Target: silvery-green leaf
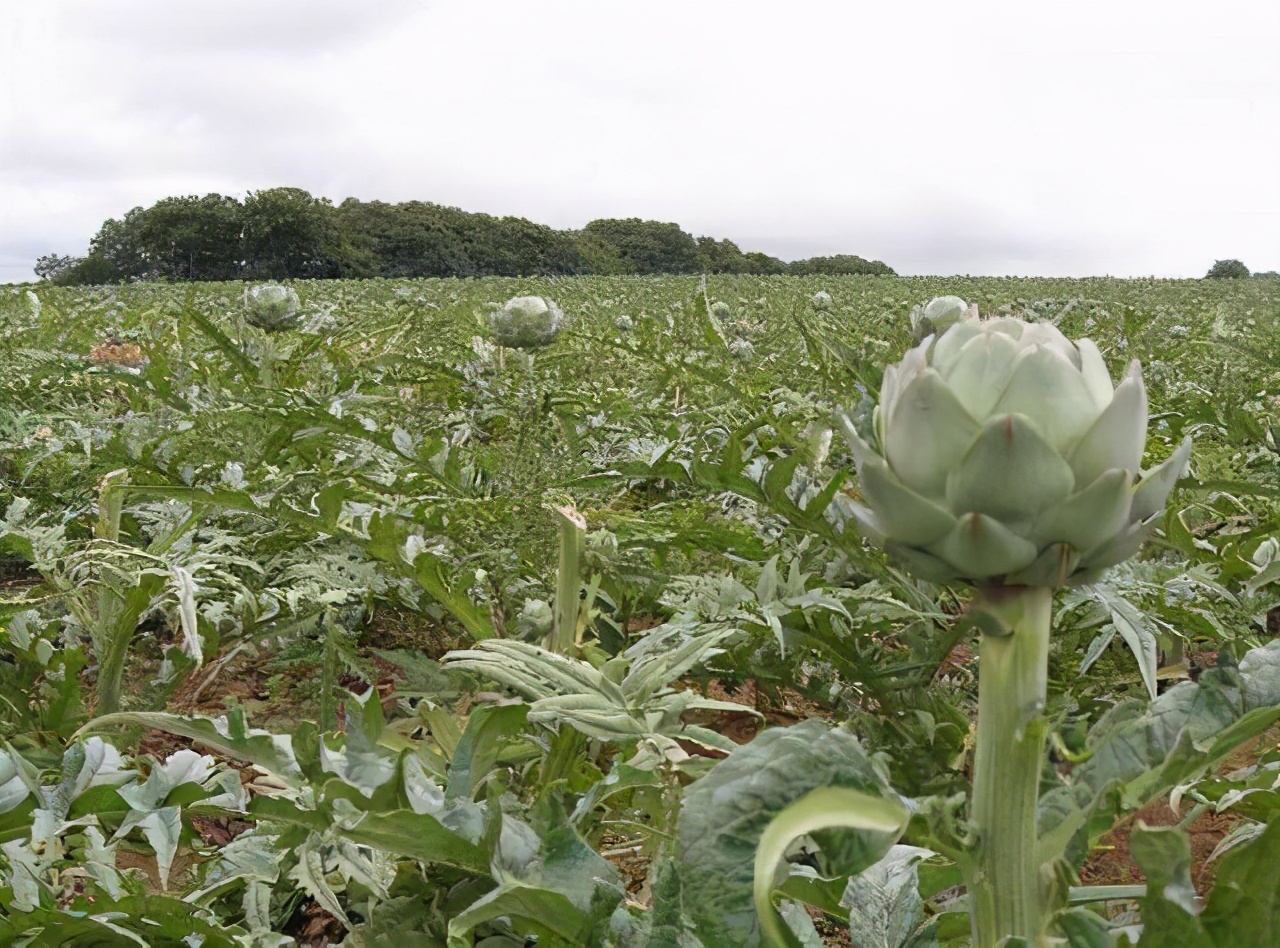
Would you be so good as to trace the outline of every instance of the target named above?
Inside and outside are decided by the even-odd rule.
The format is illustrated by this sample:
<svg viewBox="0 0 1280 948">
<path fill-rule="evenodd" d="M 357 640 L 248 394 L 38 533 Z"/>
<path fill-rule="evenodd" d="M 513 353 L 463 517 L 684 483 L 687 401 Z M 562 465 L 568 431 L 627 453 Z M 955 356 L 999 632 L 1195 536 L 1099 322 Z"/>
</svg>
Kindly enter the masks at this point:
<svg viewBox="0 0 1280 948">
<path fill-rule="evenodd" d="M 1109 403 L 1067 457 L 1076 476 L 1076 484 L 1081 487 L 1092 483 L 1107 470 L 1120 469 L 1137 472 L 1145 445 L 1148 409 L 1146 392 L 1140 376 L 1132 371 L 1117 387 Z"/>
<path fill-rule="evenodd" d="M 753 897 L 758 845 L 777 815 L 816 789 L 843 791 L 890 806 L 900 806 L 888 792 L 885 779 L 852 735 L 815 719 L 787 728 L 770 728 L 720 762 L 686 791 L 678 828 L 678 846 L 683 903 L 703 944 L 751 948 L 762 943 L 762 932 Z M 857 872 L 876 861 L 894 840 L 894 832 L 848 830 L 851 864 L 838 866 L 840 872 Z M 827 808 L 815 799 L 814 813 L 797 811 L 797 817 L 818 816 Z M 763 880 L 771 890 L 772 877 Z"/>
<path fill-rule="evenodd" d="M 323 856 L 320 850 L 323 845 L 321 837 L 312 832 L 305 842 L 295 850 L 297 862 L 288 875 L 323 908 L 341 922 L 348 929 L 351 923 L 337 895 L 329 884 Z"/>
<path fill-rule="evenodd" d="M 1150 620 L 1135 606 L 1109 586 L 1099 586 L 1087 591 L 1108 611 L 1113 625 L 1132 652 L 1138 664 L 1149 697 L 1154 700 L 1156 696 L 1156 676 L 1158 661 L 1158 644 L 1157 633 Z"/>
<path fill-rule="evenodd" d="M 929 552 L 942 559 L 963 576 L 974 579 L 983 579 L 1016 572 L 1030 565 L 1036 559 L 1037 551 L 1034 544 L 1010 530 L 999 522 L 983 514 L 971 513 L 961 517 L 955 530 L 929 548 Z"/>
<path fill-rule="evenodd" d="M 904 948 L 923 917 L 923 904 L 918 891 L 918 863 L 934 854 L 931 850 L 914 846 L 894 845 L 881 860 L 848 881 L 840 904 L 850 909 L 850 932 L 853 944 L 863 948 Z"/>
<path fill-rule="evenodd" d="M 926 370 L 903 389 L 885 425 L 884 448 L 890 467 L 906 486 L 931 497 L 941 497 L 944 491 L 947 474 L 961 458 L 978 431 L 978 425 L 935 371 Z"/>
<path fill-rule="evenodd" d="M 329 748 L 323 737 L 319 744 L 320 767 L 326 772 L 335 774 L 343 782 L 357 790 L 367 798 L 371 798 L 376 789 L 389 782 L 396 775 L 396 756 L 385 748 L 379 747 L 363 749 L 352 746 L 348 734 L 348 746 L 336 749 Z"/>
<path fill-rule="evenodd" d="M 115 834 L 113 840 L 123 839 L 133 828 L 141 829 L 148 843 L 156 853 L 158 872 L 162 888 L 168 889 L 169 874 L 181 835 L 181 807 L 162 807 L 143 814 L 133 810 L 128 814 Z"/>
<path fill-rule="evenodd" d="M 958 514 L 981 513 L 1010 524 L 1028 521 L 1067 498 L 1072 490 L 1074 480 L 1070 467 L 1030 420 L 1021 414 L 991 417 L 946 481 L 946 497 L 951 510 Z"/>
<path fill-rule="evenodd" d="M 1116 705 L 1089 731 L 1089 758 L 1076 766 L 1055 788 L 1042 795 L 1038 808 L 1041 841 L 1038 858 L 1043 863 L 1061 855 L 1074 837 L 1084 832 L 1098 808 L 1138 809 L 1175 786 L 1189 782 L 1219 764 L 1235 747 L 1272 727 L 1280 717 L 1280 641 L 1263 648 L 1252 649 L 1237 668 L 1225 663 L 1203 672 L 1197 682 L 1183 682 L 1158 695 L 1154 701 L 1129 699 Z"/>
</svg>

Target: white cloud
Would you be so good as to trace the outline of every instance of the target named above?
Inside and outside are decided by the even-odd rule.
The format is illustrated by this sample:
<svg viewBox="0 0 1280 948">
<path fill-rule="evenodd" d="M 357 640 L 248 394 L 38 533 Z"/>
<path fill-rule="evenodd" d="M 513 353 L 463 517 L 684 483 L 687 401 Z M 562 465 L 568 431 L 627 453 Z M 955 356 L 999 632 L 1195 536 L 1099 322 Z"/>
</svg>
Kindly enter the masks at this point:
<svg viewBox="0 0 1280 948">
<path fill-rule="evenodd" d="M 0 67 L 0 278 L 23 279 L 38 252 L 81 252 L 103 219 L 172 194 L 298 186 L 335 199 L 427 200 L 569 227 L 603 216 L 654 217 L 786 257 L 845 252 L 883 259 L 901 272 L 1202 275 L 1215 258 L 1238 257 L 1257 270 L 1280 267 L 1280 6 L 1267 2 L 756 3 L 547 3 L 195 0 L 178 5 L 154 0 L 10 0 Z"/>
</svg>

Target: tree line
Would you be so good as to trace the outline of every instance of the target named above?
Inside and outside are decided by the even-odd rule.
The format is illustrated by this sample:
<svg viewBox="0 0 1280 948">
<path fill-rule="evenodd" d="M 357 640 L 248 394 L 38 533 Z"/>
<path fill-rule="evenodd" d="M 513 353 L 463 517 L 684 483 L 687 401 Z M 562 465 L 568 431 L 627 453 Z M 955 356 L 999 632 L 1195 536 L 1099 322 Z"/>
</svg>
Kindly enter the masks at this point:
<svg viewBox="0 0 1280 948">
<path fill-rule="evenodd" d="M 580 230 L 558 230 L 517 217 L 498 217 L 420 201 L 389 203 L 350 198 L 337 205 L 298 188 L 276 188 L 250 192 L 243 201 L 219 194 L 167 198 L 103 223 L 84 257 L 49 255 L 40 257 L 34 270 L 41 279 L 66 284 L 98 284 L 131 281 L 197 281 L 241 279 L 532 276 L 538 275 L 734 273 L 751 274 L 894 274 L 885 263 L 848 254 L 789 262 L 758 252 L 743 252 L 733 241 L 703 236 L 695 238 L 677 224 L 635 219 L 595 219 Z"/>
</svg>

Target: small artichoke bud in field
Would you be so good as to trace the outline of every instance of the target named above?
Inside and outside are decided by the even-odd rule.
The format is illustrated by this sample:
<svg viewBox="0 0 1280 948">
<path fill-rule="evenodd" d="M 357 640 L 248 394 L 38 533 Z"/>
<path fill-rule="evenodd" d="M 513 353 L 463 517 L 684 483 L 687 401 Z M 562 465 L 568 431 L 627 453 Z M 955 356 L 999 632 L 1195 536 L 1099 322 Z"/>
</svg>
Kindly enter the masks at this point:
<svg viewBox="0 0 1280 948">
<path fill-rule="evenodd" d="M 738 338 L 729 344 L 729 351 L 733 358 L 745 364 L 750 364 L 754 361 L 755 355 L 755 347 L 749 340 Z"/>
<path fill-rule="evenodd" d="M 810 298 L 811 304 L 815 310 L 829 310 L 832 306 L 832 296 L 826 291 L 817 291 Z"/>
<path fill-rule="evenodd" d="M 554 302 L 547 298 L 536 296 L 513 297 L 490 316 L 490 323 L 498 343 L 506 348 L 521 349 L 532 349 L 549 345 L 555 341 L 564 323 L 564 314 Z"/>
<path fill-rule="evenodd" d="M 929 335 L 939 336 L 956 323 L 962 320 L 977 320 L 977 305 L 971 306 L 957 296 L 944 296 L 935 298 L 925 305 L 913 308 L 909 316 L 914 341 L 918 343 Z"/>
<path fill-rule="evenodd" d="M 710 305 L 710 314 L 715 318 L 719 320 L 726 320 L 730 318 L 731 312 L 729 305 L 722 301 L 716 301 Z"/>
<path fill-rule="evenodd" d="M 295 328 L 298 320 L 299 299 L 294 289 L 280 285 L 269 284 L 250 287 L 246 291 L 247 322 L 267 332 L 277 332 Z"/>
<path fill-rule="evenodd" d="M 866 533 L 917 576 L 939 582 L 961 580 L 978 585 L 1064 586 L 1092 581 L 1106 568 L 1133 556 L 1161 518 L 1167 497 L 1189 461 L 1190 440 L 1184 441 L 1165 462 L 1142 474 L 1139 467 L 1145 445 L 1148 407 L 1140 366 L 1135 359 L 1118 385 L 1113 385 L 1101 353 L 1091 340 L 1069 341 L 1055 326 L 1009 318 L 981 320 L 958 317 L 967 311 L 949 306 L 944 313 L 957 319 L 939 337 L 929 336 L 886 371 L 873 426 L 878 452 L 844 414 L 838 419 L 854 454 L 864 505 L 853 503 L 851 511 Z"/>
<path fill-rule="evenodd" d="M 517 621 L 517 630 L 520 636 L 527 641 L 536 641 L 551 633 L 554 621 L 554 613 L 551 606 L 544 600 L 536 599 L 526 600 Z"/>
<path fill-rule="evenodd" d="M 634 323 L 630 316 L 624 315 L 619 315 L 615 321 L 615 326 L 619 332 L 628 333 L 632 331 L 634 327 Z"/>
</svg>

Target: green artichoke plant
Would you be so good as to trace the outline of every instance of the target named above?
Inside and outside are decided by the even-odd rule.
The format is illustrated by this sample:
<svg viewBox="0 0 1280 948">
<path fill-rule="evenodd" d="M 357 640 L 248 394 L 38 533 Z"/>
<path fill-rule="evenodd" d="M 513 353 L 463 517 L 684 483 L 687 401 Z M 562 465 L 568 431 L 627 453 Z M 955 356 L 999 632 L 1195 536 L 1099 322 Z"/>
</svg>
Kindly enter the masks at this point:
<svg viewBox="0 0 1280 948">
<path fill-rule="evenodd" d="M 293 289 L 281 285 L 268 284 L 251 287 L 246 290 L 247 322 L 267 332 L 278 332 L 293 328 L 297 325 L 298 320 L 299 298 Z"/>
<path fill-rule="evenodd" d="M 853 451 L 864 504 L 849 505 L 864 532 L 916 575 L 938 582 L 966 581 L 970 584 L 1057 587 L 1091 581 L 1103 570 L 1134 555 L 1156 526 L 1170 491 L 1188 462 L 1191 442 L 1185 441 L 1165 462 L 1139 475 L 1147 428 L 1147 398 L 1137 360 L 1115 387 L 1097 345 L 1085 338 L 1071 343 L 1055 326 L 1009 318 L 980 321 L 958 300 L 943 315 L 958 317 L 940 336 L 928 336 L 886 371 L 874 422 L 878 452 L 843 414 L 840 423 Z"/>
<path fill-rule="evenodd" d="M 914 329 L 927 331 L 922 340 L 884 374 L 880 402 L 862 433 L 846 414 L 838 419 L 851 446 L 865 504 L 850 503 L 850 512 L 868 536 L 881 543 L 909 572 L 936 582 L 964 581 L 978 588 L 969 606 L 981 632 L 978 714 L 969 815 L 975 843 L 963 862 L 975 948 L 997 948 L 1011 937 L 1039 946 L 1063 900 L 1061 890 L 1045 883 L 1055 872 L 1037 846 L 1037 801 L 1047 727 L 1044 717 L 1054 589 L 1093 580 L 1103 570 L 1135 554 L 1161 517 L 1167 497 L 1189 460 L 1189 439 L 1163 463 L 1141 475 L 1139 465 L 1145 448 L 1148 405 L 1139 365 L 1135 360 L 1116 386 L 1096 345 L 1086 338 L 1072 343 L 1055 326 L 1009 318 L 983 320 L 959 298 L 942 297 L 913 313 Z"/>
<path fill-rule="evenodd" d="M 491 315 L 490 322 L 497 342 L 506 348 L 531 349 L 550 345 L 557 337 L 564 323 L 564 314 L 553 301 L 540 296 L 523 296 L 510 299 L 505 305 Z"/>
</svg>

